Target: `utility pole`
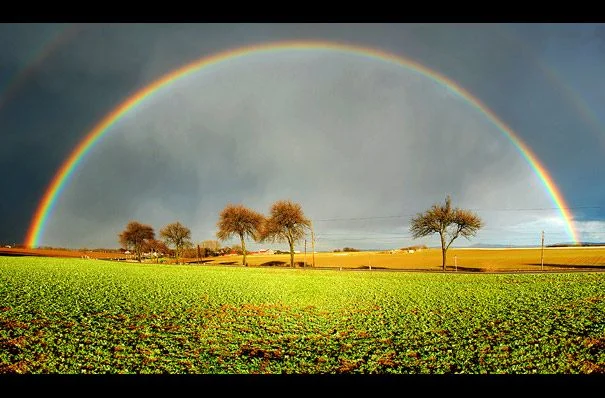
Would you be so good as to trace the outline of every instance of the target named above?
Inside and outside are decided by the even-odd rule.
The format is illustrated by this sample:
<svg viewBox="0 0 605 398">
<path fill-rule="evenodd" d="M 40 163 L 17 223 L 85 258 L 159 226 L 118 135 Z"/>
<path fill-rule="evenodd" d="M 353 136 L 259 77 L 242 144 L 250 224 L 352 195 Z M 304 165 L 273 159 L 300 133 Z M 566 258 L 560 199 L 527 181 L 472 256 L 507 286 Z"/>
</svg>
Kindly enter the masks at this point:
<svg viewBox="0 0 605 398">
<path fill-rule="evenodd" d="M 306 255 L 307 241 L 305 238 L 304 245 L 304 260 L 303 267 L 307 266 L 306 265 Z"/>
<path fill-rule="evenodd" d="M 544 231 L 542 231 L 541 238 L 541 268 L 542 272 L 544 270 L 543 266 L 544 248 Z"/>
<path fill-rule="evenodd" d="M 312 222 L 310 223 L 311 227 L 311 231 L 312 255 L 312 267 L 315 267 L 315 258 L 314 253 L 315 255 L 315 248 L 314 250 L 315 244 L 314 232 Z"/>
<path fill-rule="evenodd" d="M 455 271 L 457 271 L 457 255 L 454 256 L 455 264 Z"/>
</svg>

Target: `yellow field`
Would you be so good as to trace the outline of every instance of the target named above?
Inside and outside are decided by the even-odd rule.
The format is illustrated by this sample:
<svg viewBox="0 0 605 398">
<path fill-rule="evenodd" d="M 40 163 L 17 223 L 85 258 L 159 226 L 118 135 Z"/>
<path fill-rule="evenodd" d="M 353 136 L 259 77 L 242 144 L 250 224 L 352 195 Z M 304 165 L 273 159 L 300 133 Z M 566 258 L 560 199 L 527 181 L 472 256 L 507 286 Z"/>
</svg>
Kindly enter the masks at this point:
<svg viewBox="0 0 605 398">
<path fill-rule="evenodd" d="M 403 252 L 362 252 L 340 253 L 315 253 L 315 268 L 325 268 L 323 267 L 350 269 L 371 267 L 375 269 L 428 270 L 441 270 L 441 249 L 425 249 L 413 253 Z M 448 250 L 447 261 L 448 270 L 455 270 L 455 262 L 459 271 L 525 271 L 540 270 L 541 248 L 517 249 L 453 249 Z M 580 248 L 544 248 L 544 270 L 571 270 L 580 268 L 601 269 L 605 270 L 605 247 L 584 247 Z M 283 266 L 289 263 L 290 259 L 289 255 L 247 255 L 248 266 Z M 206 264 L 227 264 L 240 265 L 243 257 L 233 255 L 205 259 Z M 295 254 L 295 262 L 303 262 L 305 254 Z M 310 266 L 312 262 L 312 254 L 307 252 L 306 263 Z"/>
</svg>

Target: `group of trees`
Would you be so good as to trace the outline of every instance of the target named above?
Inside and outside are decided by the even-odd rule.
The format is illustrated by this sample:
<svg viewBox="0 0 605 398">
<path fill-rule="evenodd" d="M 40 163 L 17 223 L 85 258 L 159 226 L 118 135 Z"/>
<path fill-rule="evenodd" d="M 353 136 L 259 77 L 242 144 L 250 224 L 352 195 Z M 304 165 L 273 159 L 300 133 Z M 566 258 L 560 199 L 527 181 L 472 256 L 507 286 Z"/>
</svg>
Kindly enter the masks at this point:
<svg viewBox="0 0 605 398">
<path fill-rule="evenodd" d="M 342 249 L 336 249 L 332 252 L 358 252 L 361 250 L 354 248 L 349 247 L 345 247 L 341 250 Z"/>
<path fill-rule="evenodd" d="M 305 236 L 306 230 L 311 228 L 311 221 L 305 217 L 300 205 L 289 200 L 280 200 L 271 205 L 269 217 L 241 205 L 229 204 L 221 211 L 217 225 L 218 230 L 216 235 L 219 240 L 224 241 L 235 237 L 239 238 L 241 246 L 221 249 L 218 241 L 203 241 L 202 247 L 198 246 L 197 257 L 203 256 L 210 254 L 226 254 L 225 250 L 239 252 L 243 255 L 242 264 L 246 266 L 246 239 L 251 238 L 257 242 L 283 242 L 289 244 L 290 265 L 294 267 L 294 245 Z M 140 263 L 143 251 L 168 252 L 169 246 L 173 246 L 177 263 L 185 250 L 192 247 L 190 229 L 184 226 L 178 221 L 167 225 L 160 230 L 161 241 L 155 239 L 155 232 L 152 226 L 135 221 L 130 221 L 123 232 L 119 234 L 119 241 L 122 246 L 133 249 Z"/>
<path fill-rule="evenodd" d="M 305 236 L 306 231 L 312 227 L 311 220 L 305 217 L 300 204 L 287 200 L 279 200 L 272 205 L 267 216 L 241 205 L 229 204 L 221 211 L 217 225 L 217 239 L 226 240 L 236 236 L 240 238 L 243 256 L 242 264 L 246 266 L 246 249 L 245 242 L 246 238 L 250 238 L 257 242 L 279 242 L 288 244 L 290 256 L 290 266 L 294 267 L 294 245 Z"/>
<path fill-rule="evenodd" d="M 243 256 L 241 265 L 246 265 L 246 239 L 252 239 L 257 242 L 277 242 L 289 244 L 290 266 L 294 267 L 294 247 L 306 234 L 307 230 L 312 228 L 311 220 L 305 217 L 300 204 L 287 200 L 279 200 L 271 205 L 268 217 L 240 204 L 229 204 L 220 212 L 216 236 L 221 242 L 233 238 L 239 238 L 240 244 L 237 248 Z M 442 252 L 442 267 L 446 270 L 446 254 L 453 241 L 460 236 L 471 238 L 483 225 L 483 221 L 471 211 L 452 207 L 449 194 L 443 205 L 435 204 L 425 212 L 417 214 L 411 221 L 410 228 L 413 238 L 425 237 L 436 233 L 439 234 Z M 155 252 L 168 252 L 169 246 L 173 246 L 177 262 L 185 249 L 192 247 L 190 230 L 179 222 L 170 223 L 160 230 L 161 240 L 156 240 L 153 228 L 132 220 L 119 236 L 120 243 L 125 247 L 134 249 L 138 261 L 141 262 L 141 255 L 144 250 L 151 250 Z M 225 254 L 225 249 L 233 251 L 233 248 L 220 248 L 219 241 L 203 241 L 204 257 L 209 253 Z M 345 247 L 343 251 L 357 251 L 357 249 Z M 201 249 L 198 245 L 197 257 L 201 256 Z"/>
<path fill-rule="evenodd" d="M 136 259 L 141 262 L 142 252 L 147 251 L 169 253 L 169 245 L 174 246 L 176 261 L 178 264 L 180 255 L 184 249 L 191 246 L 191 233 L 190 229 L 184 226 L 178 221 L 167 225 L 159 231 L 162 241 L 155 239 L 155 232 L 152 226 L 141 223 L 137 221 L 130 221 L 123 232 L 119 234 L 119 241 L 122 246 L 128 249 L 131 248 L 135 251 Z"/>
<path fill-rule="evenodd" d="M 300 204 L 282 200 L 276 202 L 271 206 L 269 218 L 241 205 L 229 205 L 221 212 L 218 227 L 217 237 L 222 240 L 235 236 L 240 238 L 243 255 L 242 264 L 246 264 L 245 238 L 249 237 L 258 242 L 270 241 L 288 243 L 290 251 L 290 265 L 294 266 L 294 244 L 304 237 L 307 229 L 311 228 L 311 221 L 305 217 Z M 446 268 L 446 254 L 453 241 L 460 236 L 467 238 L 473 237 L 483 225 L 482 219 L 471 211 L 452 207 L 451 198 L 448 194 L 444 205 L 435 204 L 425 212 L 417 214 L 411 221 L 410 230 L 414 238 L 424 237 L 437 233 L 440 237 L 442 253 L 442 265 L 444 272 Z M 353 252 L 358 250 L 353 248 L 345 247 L 342 252 Z"/>
<path fill-rule="evenodd" d="M 399 250 L 405 251 L 409 250 L 413 250 L 415 251 L 428 249 L 429 248 L 425 245 L 424 244 L 420 245 L 415 245 L 403 247 L 402 246 Z"/>
<path fill-rule="evenodd" d="M 221 247 L 219 240 L 206 240 L 197 245 L 197 247 L 190 247 L 185 249 L 182 253 L 182 257 L 191 258 L 198 258 L 213 257 L 220 256 L 232 253 L 238 254 L 242 254 L 241 246 L 237 244 L 229 246 Z"/>
</svg>

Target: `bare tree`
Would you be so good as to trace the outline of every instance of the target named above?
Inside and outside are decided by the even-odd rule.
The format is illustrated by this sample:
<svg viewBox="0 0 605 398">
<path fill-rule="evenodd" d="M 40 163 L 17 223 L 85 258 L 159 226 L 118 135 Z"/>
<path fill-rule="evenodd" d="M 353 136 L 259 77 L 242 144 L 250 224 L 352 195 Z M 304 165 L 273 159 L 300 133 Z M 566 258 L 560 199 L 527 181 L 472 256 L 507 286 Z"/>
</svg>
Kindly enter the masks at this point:
<svg viewBox="0 0 605 398">
<path fill-rule="evenodd" d="M 137 259 L 141 263 L 141 255 L 143 247 L 148 239 L 155 239 L 155 233 L 153 228 L 149 225 L 142 224 L 136 221 L 130 221 L 123 232 L 119 234 L 119 243 L 126 248 L 134 248 Z"/>
<path fill-rule="evenodd" d="M 190 229 L 184 226 L 178 221 L 167 225 L 159 231 L 162 238 L 163 238 L 167 245 L 175 245 L 175 251 L 176 263 L 179 264 L 179 256 L 183 249 L 191 246 L 191 233 Z"/>
<path fill-rule="evenodd" d="M 159 254 L 167 254 L 171 251 L 170 250 L 166 245 L 165 243 L 159 240 L 154 239 L 150 239 L 146 240 L 142 250 L 154 252 L 156 256 L 156 263 L 160 262 L 159 261 Z"/>
<path fill-rule="evenodd" d="M 234 244 L 230 247 L 229 251 L 230 253 L 234 253 L 238 255 L 243 255 L 244 251 L 241 244 Z"/>
<path fill-rule="evenodd" d="M 219 252 L 220 248 L 220 244 L 218 240 L 203 240 L 198 246 L 199 250 L 200 248 L 200 253 L 202 257 L 206 257 L 211 255 L 215 255 Z"/>
<path fill-rule="evenodd" d="M 451 207 L 451 199 L 449 195 L 446 198 L 445 205 L 435 204 L 428 210 L 423 213 L 419 213 L 411 222 L 410 230 L 414 238 L 424 237 L 438 232 L 441 241 L 442 255 L 442 265 L 444 272 L 446 269 L 446 253 L 453 241 L 461 235 L 468 239 L 476 234 L 477 230 L 483 227 L 483 222 L 477 215 L 470 211 Z"/>
<path fill-rule="evenodd" d="M 255 241 L 259 240 L 261 229 L 265 219 L 264 215 L 241 205 L 228 204 L 221 212 L 219 216 L 219 220 L 217 224 L 218 231 L 216 235 L 218 239 L 223 241 L 229 239 L 234 236 L 238 236 L 240 238 L 243 256 L 242 265 L 247 265 L 246 260 L 246 254 L 245 237 L 252 237 Z"/>
<path fill-rule="evenodd" d="M 300 204 L 287 200 L 281 200 L 276 202 L 271 206 L 269 218 L 266 221 L 262 230 L 261 241 L 284 242 L 288 243 L 290 251 L 290 266 L 294 267 L 294 245 L 304 237 L 307 229 L 311 228 L 311 221 L 305 217 Z"/>
<path fill-rule="evenodd" d="M 201 248 L 208 249 L 215 252 L 219 250 L 220 249 L 220 245 L 219 241 L 215 240 L 205 240 L 201 242 L 200 246 Z"/>
</svg>

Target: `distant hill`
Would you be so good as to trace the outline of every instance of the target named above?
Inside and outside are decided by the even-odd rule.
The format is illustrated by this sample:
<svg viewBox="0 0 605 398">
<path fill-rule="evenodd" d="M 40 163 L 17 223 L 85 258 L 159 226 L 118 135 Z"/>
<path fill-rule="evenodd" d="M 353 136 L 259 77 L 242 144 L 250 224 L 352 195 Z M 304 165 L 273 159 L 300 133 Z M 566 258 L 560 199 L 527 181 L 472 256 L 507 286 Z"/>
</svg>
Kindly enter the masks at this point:
<svg viewBox="0 0 605 398">
<path fill-rule="evenodd" d="M 540 247 L 536 245 L 516 245 L 496 244 L 484 244 L 478 243 L 480 244 L 474 244 L 467 247 L 474 248 L 510 248 L 529 247 Z"/>
<path fill-rule="evenodd" d="M 581 246 L 579 247 L 592 246 L 605 246 L 605 243 L 601 242 L 580 242 L 576 243 L 560 243 L 549 245 L 546 246 L 549 247 L 576 247 Z"/>
<path fill-rule="evenodd" d="M 545 245 L 545 247 L 576 247 L 599 246 L 605 246 L 605 243 L 595 242 L 581 242 L 577 243 L 565 242 L 564 243 L 560 243 Z M 516 245 L 494 244 L 484 244 L 478 243 L 480 244 L 475 244 L 467 247 L 474 248 L 517 248 L 538 247 L 542 247 L 539 245 Z"/>
</svg>

